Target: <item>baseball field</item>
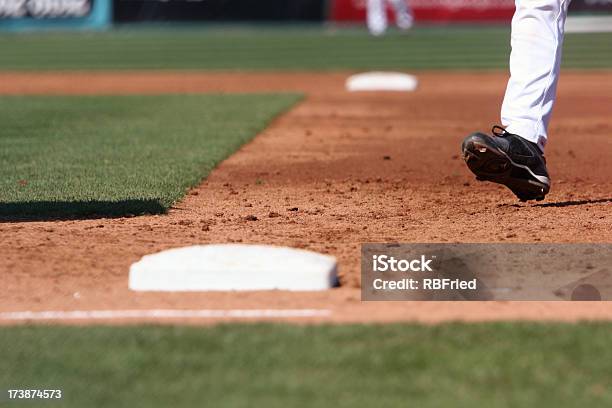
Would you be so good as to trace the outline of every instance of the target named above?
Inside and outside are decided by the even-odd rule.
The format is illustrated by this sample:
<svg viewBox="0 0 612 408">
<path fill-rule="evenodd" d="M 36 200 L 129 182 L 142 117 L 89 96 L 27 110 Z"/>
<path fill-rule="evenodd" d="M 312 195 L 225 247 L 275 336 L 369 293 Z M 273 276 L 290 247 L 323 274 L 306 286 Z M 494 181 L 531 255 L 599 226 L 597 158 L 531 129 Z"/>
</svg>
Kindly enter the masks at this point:
<svg viewBox="0 0 612 408">
<path fill-rule="evenodd" d="M 337 406 L 438 406 L 545 407 L 608 406 L 612 403 L 612 307 L 609 302 L 361 302 L 360 297 L 360 244 L 368 242 L 481 242 L 612 243 L 612 33 L 567 33 L 563 69 L 546 154 L 554 186 L 545 201 L 521 203 L 503 187 L 476 182 L 461 158 L 460 143 L 467 134 L 496 125 L 508 74 L 509 26 L 417 27 L 407 35 L 395 31 L 382 38 L 371 38 L 365 30 L 316 27 L 126 27 L 95 33 L 0 34 L 0 392 L 0 405 L 12 406 L 7 389 L 62 389 L 62 401 L 20 401 L 19 405 L 96 406 Z M 340 287 L 322 292 L 137 293 L 127 289 L 129 266 L 145 255 L 171 248 L 210 243 L 250 243 L 289 246 L 332 255 L 338 259 Z M 344 82 L 352 73 L 389 69 L 416 75 L 420 84 L 415 92 L 347 93 Z M 168 311 L 210 311 L 205 317 L 163 314 Z"/>
</svg>

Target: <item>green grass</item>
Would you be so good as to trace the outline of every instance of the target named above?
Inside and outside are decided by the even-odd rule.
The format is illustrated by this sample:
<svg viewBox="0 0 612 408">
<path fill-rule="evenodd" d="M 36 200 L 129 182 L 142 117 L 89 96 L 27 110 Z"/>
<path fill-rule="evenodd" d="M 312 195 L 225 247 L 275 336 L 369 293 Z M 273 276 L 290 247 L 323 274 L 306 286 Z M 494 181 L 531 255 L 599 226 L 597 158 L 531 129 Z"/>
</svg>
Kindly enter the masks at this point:
<svg viewBox="0 0 612 408">
<path fill-rule="evenodd" d="M 259 70 L 408 69 L 507 69 L 509 46 L 509 26 L 493 27 L 420 27 L 406 35 L 393 31 L 383 38 L 372 38 L 365 30 L 347 29 L 326 29 L 322 27 L 224 27 L 202 28 L 171 26 L 167 28 L 120 28 L 102 33 L 0 34 L 0 70 L 154 69 Z M 567 34 L 563 65 L 569 68 L 612 68 L 612 33 Z"/>
<path fill-rule="evenodd" d="M 5 327 L 0 330 L 0 392 L 13 388 L 61 388 L 65 397 L 62 403 L 48 406 L 83 407 L 192 407 L 404 407 L 602 407 L 612 405 L 612 324 L 566 324 L 493 323 L 472 325 L 446 324 L 438 326 L 401 325 L 335 326 L 247 325 L 225 325 L 209 327 L 75 327 L 39 326 Z"/>
<path fill-rule="evenodd" d="M 56 217 L 95 215 L 119 215 L 163 212 L 184 195 L 187 188 L 195 185 L 219 163 L 264 128 L 272 118 L 296 102 L 298 95 L 198 95 L 59 97 L 54 96 L 0 97 L 0 121 L 3 129 L 0 136 L 0 217 Z"/>
</svg>

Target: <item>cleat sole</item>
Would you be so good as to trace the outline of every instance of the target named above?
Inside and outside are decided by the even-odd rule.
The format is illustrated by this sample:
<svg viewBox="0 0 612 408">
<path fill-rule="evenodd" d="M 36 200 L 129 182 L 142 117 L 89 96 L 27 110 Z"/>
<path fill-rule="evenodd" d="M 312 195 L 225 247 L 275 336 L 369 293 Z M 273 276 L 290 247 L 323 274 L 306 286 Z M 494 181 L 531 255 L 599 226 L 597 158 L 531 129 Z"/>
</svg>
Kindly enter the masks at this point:
<svg viewBox="0 0 612 408">
<path fill-rule="evenodd" d="M 540 201 L 544 199 L 551 186 L 535 178 L 526 167 L 515 163 L 502 151 L 493 143 L 488 141 L 489 137 L 483 134 L 476 133 L 467 138 L 463 143 L 462 148 L 464 159 L 469 169 L 475 174 L 478 181 L 487 181 L 503 185 L 509 188 L 517 197 L 521 201 L 535 200 Z"/>
</svg>

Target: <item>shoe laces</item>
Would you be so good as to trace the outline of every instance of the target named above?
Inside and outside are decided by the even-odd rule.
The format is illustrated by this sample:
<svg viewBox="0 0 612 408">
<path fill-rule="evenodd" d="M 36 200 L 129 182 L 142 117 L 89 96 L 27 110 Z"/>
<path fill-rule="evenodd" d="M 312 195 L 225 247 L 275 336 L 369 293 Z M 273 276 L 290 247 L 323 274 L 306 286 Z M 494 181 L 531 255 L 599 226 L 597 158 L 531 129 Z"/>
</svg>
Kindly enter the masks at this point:
<svg viewBox="0 0 612 408">
<path fill-rule="evenodd" d="M 512 135 L 512 134 L 502 127 L 498 125 L 494 125 L 492 128 L 492 132 L 494 136 L 499 137 L 507 137 L 508 135 Z M 546 159 L 543 152 L 536 146 L 536 148 L 541 158 L 544 162 L 546 165 Z"/>
<path fill-rule="evenodd" d="M 502 127 L 498 125 L 496 125 L 492 127 L 492 134 L 498 137 L 504 137 L 508 135 L 509 133 Z"/>
</svg>

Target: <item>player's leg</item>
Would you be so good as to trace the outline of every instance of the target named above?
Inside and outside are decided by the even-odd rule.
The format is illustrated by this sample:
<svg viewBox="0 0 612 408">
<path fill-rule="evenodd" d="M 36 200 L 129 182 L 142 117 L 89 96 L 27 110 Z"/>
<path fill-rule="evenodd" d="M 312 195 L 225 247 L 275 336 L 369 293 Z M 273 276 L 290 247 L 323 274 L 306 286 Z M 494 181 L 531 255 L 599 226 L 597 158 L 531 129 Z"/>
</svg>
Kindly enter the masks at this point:
<svg viewBox="0 0 612 408">
<path fill-rule="evenodd" d="M 512 21 L 510 68 L 511 76 L 507 86 L 501 113 L 502 123 L 508 132 L 518 135 L 538 145 L 543 152 L 547 137 L 547 130 L 555 99 L 561 59 L 564 28 L 569 0 L 516 0 L 516 11 Z"/>
<path fill-rule="evenodd" d="M 462 144 L 464 158 L 469 168 L 479 179 L 506 185 L 522 200 L 543 199 L 550 189 L 550 181 L 543 152 L 547 137 L 547 128 L 554 102 L 560 64 L 565 21 L 569 0 L 516 0 L 516 10 L 512 23 L 510 68 L 511 74 L 502 108 L 502 122 L 506 129 L 494 128 L 493 137 L 478 132 L 467 137 Z"/>
<path fill-rule="evenodd" d="M 376 36 L 381 35 L 386 31 L 387 25 L 387 18 L 385 6 L 385 0 L 367 0 L 367 25 L 369 30 L 371 34 Z"/>
<path fill-rule="evenodd" d="M 406 0 L 390 0 L 392 4 L 395 11 L 396 19 L 396 23 L 398 27 L 403 30 L 408 30 L 413 26 L 414 18 L 410 7 Z"/>
</svg>

